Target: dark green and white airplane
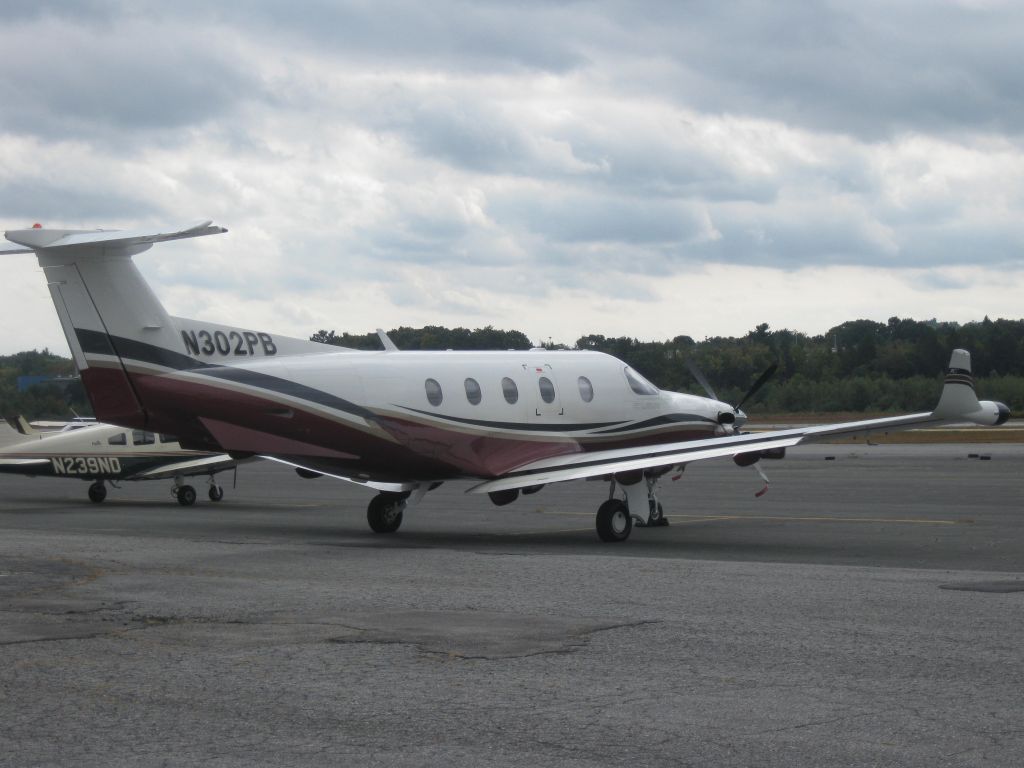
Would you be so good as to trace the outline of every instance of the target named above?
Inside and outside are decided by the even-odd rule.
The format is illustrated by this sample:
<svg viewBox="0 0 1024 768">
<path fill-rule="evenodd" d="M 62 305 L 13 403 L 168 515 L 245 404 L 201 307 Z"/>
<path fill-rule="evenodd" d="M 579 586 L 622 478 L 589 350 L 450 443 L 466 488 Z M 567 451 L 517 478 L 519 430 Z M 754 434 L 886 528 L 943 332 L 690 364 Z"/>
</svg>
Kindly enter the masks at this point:
<svg viewBox="0 0 1024 768">
<path fill-rule="evenodd" d="M 185 482 L 186 477 L 207 475 L 209 479 L 208 497 L 214 502 L 223 499 L 223 488 L 214 481 L 216 473 L 237 467 L 238 462 L 226 454 L 184 449 L 173 436 L 101 423 L 69 423 L 68 428 L 58 431 L 35 431 L 21 417 L 8 421 L 27 438 L 0 450 L 0 473 L 73 479 L 90 482 L 88 494 L 90 500 L 98 503 L 106 499 L 108 483 L 115 486 L 118 481 L 173 479 L 172 494 L 182 506 L 195 504 L 196 490 Z"/>
</svg>

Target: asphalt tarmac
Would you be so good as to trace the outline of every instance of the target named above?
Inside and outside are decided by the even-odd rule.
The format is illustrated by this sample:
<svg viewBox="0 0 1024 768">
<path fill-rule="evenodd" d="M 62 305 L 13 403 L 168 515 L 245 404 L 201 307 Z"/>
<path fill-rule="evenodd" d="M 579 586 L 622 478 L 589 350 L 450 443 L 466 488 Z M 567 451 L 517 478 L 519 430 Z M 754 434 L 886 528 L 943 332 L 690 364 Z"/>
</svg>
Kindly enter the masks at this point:
<svg viewBox="0 0 1024 768">
<path fill-rule="evenodd" d="M 721 460 L 690 466 L 679 481 L 662 483 L 669 528 L 637 529 L 624 544 L 600 544 L 593 529 L 593 513 L 608 491 L 603 483 L 554 485 L 502 509 L 449 483 L 431 494 L 394 535 L 372 535 L 364 521 L 368 490 L 326 478 L 303 481 L 285 467 L 264 462 L 243 466 L 221 503 L 208 502 L 201 481 L 197 506 L 183 509 L 170 497 L 167 481 L 126 484 L 97 506 L 86 501 L 86 482 L 0 477 L 0 765 L 701 766 L 1024 765 L 1024 662 L 1019 638 L 1024 634 L 1024 445 L 859 446 L 801 447 L 781 462 L 763 462 L 773 485 L 761 499 L 758 474 Z"/>
</svg>

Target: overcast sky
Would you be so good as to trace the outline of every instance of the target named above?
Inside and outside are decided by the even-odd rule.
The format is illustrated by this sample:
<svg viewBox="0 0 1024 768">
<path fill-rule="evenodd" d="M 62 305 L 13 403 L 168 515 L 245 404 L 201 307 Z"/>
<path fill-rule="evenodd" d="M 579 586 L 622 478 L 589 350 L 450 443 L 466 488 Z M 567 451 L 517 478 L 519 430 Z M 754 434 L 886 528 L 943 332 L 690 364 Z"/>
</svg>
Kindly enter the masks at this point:
<svg viewBox="0 0 1024 768">
<path fill-rule="evenodd" d="M 97 228 L 165 227 L 209 219 L 231 230 L 225 235 L 159 246 L 135 258 L 171 313 L 304 337 L 322 328 L 354 332 L 404 325 L 494 326 L 570 343 L 586 332 L 654 339 L 744 334 L 759 323 L 817 334 L 846 319 L 904 317 L 965 321 L 1024 316 L 1024 4 L 995 0 L 818 2 L 512 2 L 272 0 L 232 3 L 94 0 L 0 0 L 0 229 L 46 226 Z M 0 353 L 45 346 L 66 355 L 67 347 L 33 256 L 5 256 Z"/>
</svg>

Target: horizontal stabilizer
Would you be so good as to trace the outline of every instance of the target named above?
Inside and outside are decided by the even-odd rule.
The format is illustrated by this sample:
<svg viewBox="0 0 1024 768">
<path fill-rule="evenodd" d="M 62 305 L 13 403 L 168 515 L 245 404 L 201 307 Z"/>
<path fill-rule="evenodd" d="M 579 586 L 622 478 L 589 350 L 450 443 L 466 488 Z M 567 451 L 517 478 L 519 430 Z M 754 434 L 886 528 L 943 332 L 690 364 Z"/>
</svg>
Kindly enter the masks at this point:
<svg viewBox="0 0 1024 768">
<path fill-rule="evenodd" d="M 37 228 L 7 231 L 4 236 L 17 247 L 5 246 L 0 252 L 7 253 L 20 253 L 43 250 L 49 251 L 70 250 L 85 252 L 92 250 L 99 252 L 110 250 L 131 250 L 134 254 L 146 249 L 155 243 L 222 233 L 227 232 L 225 228 L 212 225 L 212 221 L 205 221 L 182 229 L 167 232 L 153 231 L 91 230 L 66 230 Z"/>
</svg>

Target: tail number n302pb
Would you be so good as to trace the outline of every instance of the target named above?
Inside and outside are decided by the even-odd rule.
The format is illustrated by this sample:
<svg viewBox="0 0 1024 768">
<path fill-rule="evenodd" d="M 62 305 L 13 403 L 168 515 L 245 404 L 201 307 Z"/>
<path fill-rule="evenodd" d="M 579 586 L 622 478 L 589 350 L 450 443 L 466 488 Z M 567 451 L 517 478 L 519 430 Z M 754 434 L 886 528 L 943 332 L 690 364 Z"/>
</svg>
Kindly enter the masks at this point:
<svg viewBox="0 0 1024 768">
<path fill-rule="evenodd" d="M 82 475 L 119 474 L 122 470 L 119 459 L 115 457 L 52 457 L 51 462 L 55 474 L 62 475 Z"/>
<path fill-rule="evenodd" d="M 265 333 L 231 331 L 227 332 L 218 330 L 211 332 L 207 330 L 182 330 L 181 334 L 187 351 L 192 355 L 221 356 L 232 355 L 244 356 L 260 354 L 271 356 L 276 354 L 277 348 L 271 336 Z"/>
</svg>

